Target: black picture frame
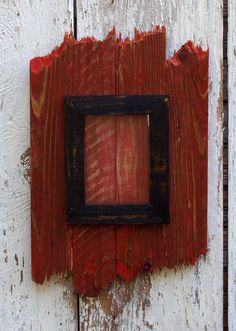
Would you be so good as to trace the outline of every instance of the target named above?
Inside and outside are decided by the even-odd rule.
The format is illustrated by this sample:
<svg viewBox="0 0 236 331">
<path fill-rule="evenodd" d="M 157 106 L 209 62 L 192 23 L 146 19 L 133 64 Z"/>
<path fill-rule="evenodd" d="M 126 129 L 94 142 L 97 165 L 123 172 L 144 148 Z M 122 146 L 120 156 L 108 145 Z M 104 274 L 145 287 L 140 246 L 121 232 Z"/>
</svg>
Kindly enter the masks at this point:
<svg viewBox="0 0 236 331">
<path fill-rule="evenodd" d="M 164 95 L 132 95 L 130 96 L 66 96 L 64 99 L 65 121 L 65 141 L 66 175 L 67 209 L 67 223 L 72 224 L 148 224 L 152 223 L 161 224 L 169 224 L 169 131 L 168 96 Z M 143 115 L 149 113 L 150 139 L 150 203 L 137 205 L 133 204 L 124 205 L 85 205 L 85 199 L 84 176 L 84 139 L 85 117 L 89 115 L 94 115 L 98 116 L 107 115 Z"/>
</svg>

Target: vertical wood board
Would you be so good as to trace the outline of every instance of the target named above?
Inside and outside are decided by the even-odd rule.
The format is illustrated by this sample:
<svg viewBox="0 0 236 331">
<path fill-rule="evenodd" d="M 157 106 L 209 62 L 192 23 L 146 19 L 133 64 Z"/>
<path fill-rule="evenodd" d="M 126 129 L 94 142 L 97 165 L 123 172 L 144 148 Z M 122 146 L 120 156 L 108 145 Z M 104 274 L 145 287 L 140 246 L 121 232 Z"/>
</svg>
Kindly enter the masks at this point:
<svg viewBox="0 0 236 331">
<path fill-rule="evenodd" d="M 99 246 L 102 250 L 100 257 L 104 255 L 102 247 L 98 241 L 95 246 L 96 239 L 89 243 L 86 227 L 82 226 L 75 229 L 72 237 L 73 229 L 66 224 L 65 206 L 66 202 L 65 189 L 65 162 L 63 96 L 68 95 L 91 95 L 114 94 L 115 89 L 114 74 L 114 37 L 112 32 L 103 43 L 89 38 L 78 43 L 71 36 L 67 36 L 63 44 L 47 57 L 31 60 L 31 125 L 32 193 L 32 266 L 33 279 L 39 283 L 43 282 L 45 278 L 58 273 L 70 273 L 72 267 L 71 262 L 73 257 L 73 275 L 83 275 L 79 270 L 83 265 L 83 255 L 92 244 L 93 250 L 99 254 Z M 78 245 L 84 245 L 84 250 L 79 250 Z M 106 59 L 105 66 L 98 65 Z M 107 227 L 108 234 L 113 228 Z M 102 259 L 97 259 L 97 263 L 102 263 Z M 97 264 L 97 270 L 102 269 Z M 79 238 L 81 243 L 75 238 Z M 81 278 L 81 287 L 83 283 Z"/>
<path fill-rule="evenodd" d="M 170 225 L 164 226 L 155 225 L 129 226 L 122 226 L 117 229 L 117 269 L 118 275 L 127 280 L 133 277 L 141 269 L 152 271 L 158 267 L 166 266 L 171 267 L 181 264 L 194 264 L 198 255 L 206 253 L 207 227 L 207 120 L 208 60 L 207 54 L 196 48 L 189 42 L 169 61 L 165 64 L 165 33 L 159 33 L 143 36 L 136 33 L 136 41 L 121 43 L 117 50 L 118 75 L 117 80 L 117 95 L 136 94 L 169 94 L 170 170 Z M 197 180 L 201 173 L 201 181 Z"/>
<path fill-rule="evenodd" d="M 61 41 L 65 32 L 72 28 L 73 5 L 71 1 L 61 2 L 59 7 L 57 1 L 0 1 L 0 87 L 0 209 L 0 254 L 1 258 L 0 277 L 1 294 L 0 299 L 0 330 L 33 330 L 37 331 L 44 330 L 77 330 L 76 313 L 76 302 L 70 279 L 63 282 L 60 276 L 54 277 L 48 282 L 41 286 L 34 283 L 31 277 L 31 254 L 30 195 L 30 171 L 29 112 L 30 108 L 29 101 L 29 62 L 32 57 L 45 54 Z"/>
</svg>

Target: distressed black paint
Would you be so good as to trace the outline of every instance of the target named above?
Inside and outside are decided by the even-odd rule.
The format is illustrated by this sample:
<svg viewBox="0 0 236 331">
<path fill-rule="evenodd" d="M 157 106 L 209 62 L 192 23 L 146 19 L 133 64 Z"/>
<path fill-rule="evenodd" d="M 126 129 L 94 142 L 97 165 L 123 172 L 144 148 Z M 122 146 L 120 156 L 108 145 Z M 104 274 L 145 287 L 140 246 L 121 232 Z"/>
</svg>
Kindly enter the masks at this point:
<svg viewBox="0 0 236 331">
<path fill-rule="evenodd" d="M 66 161 L 67 195 L 67 222 L 71 224 L 144 224 L 152 223 L 165 224 L 169 223 L 169 141 L 168 137 L 169 133 L 168 114 L 168 100 L 167 96 L 154 95 L 146 96 L 137 96 L 72 96 L 65 97 L 65 117 Z M 84 142 L 85 116 L 124 115 L 143 115 L 148 113 L 150 124 L 150 204 L 141 205 L 85 205 L 84 172 Z"/>
</svg>

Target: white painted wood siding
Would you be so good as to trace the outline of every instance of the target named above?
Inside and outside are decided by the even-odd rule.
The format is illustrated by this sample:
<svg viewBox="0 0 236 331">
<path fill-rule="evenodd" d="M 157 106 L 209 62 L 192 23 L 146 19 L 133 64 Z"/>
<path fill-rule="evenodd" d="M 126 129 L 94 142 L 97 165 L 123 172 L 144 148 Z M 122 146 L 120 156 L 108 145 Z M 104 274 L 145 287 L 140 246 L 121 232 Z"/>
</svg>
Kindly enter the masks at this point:
<svg viewBox="0 0 236 331">
<path fill-rule="evenodd" d="M 135 27 L 143 31 L 151 29 L 157 25 L 167 25 L 167 51 L 168 57 L 183 44 L 190 39 L 202 45 L 205 50 L 208 46 L 210 50 L 209 123 L 209 158 L 208 221 L 209 252 L 205 258 L 201 258 L 196 266 L 188 268 L 182 267 L 175 270 L 167 270 L 158 271 L 150 277 L 140 277 L 130 285 L 116 281 L 108 293 L 102 293 L 99 299 L 80 299 L 81 330 L 112 330 L 127 331 L 142 330 L 181 331 L 185 330 L 202 331 L 221 331 L 223 327 L 223 289 L 222 268 L 223 246 L 222 165 L 222 118 L 223 114 L 222 99 L 222 59 L 223 27 L 222 10 L 223 2 L 219 0 L 172 0 L 168 1 L 156 0 L 77 0 L 78 28 L 78 38 L 92 35 L 98 38 L 104 38 L 114 25 L 118 32 L 122 32 L 123 37 L 132 36 Z"/>
<path fill-rule="evenodd" d="M 63 283 L 57 277 L 40 287 L 31 281 L 31 251 L 30 228 L 30 186 L 27 180 L 27 164 L 29 160 L 29 155 L 27 151 L 29 144 L 29 61 L 32 57 L 46 54 L 62 41 L 65 32 L 71 29 L 73 13 L 72 1 L 42 0 L 0 0 L 0 331 L 59 331 L 70 331 L 77 330 L 75 314 L 76 310 L 75 297 L 72 290 L 71 280 Z"/>
</svg>

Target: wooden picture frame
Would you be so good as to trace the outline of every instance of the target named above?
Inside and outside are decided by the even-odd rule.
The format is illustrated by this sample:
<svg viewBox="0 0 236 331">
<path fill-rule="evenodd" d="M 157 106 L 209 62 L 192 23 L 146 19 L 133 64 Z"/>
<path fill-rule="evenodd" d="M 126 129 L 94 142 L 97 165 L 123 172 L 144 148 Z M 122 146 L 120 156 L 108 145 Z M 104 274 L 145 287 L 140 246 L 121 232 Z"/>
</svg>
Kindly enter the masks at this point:
<svg viewBox="0 0 236 331">
<path fill-rule="evenodd" d="M 161 224 L 169 224 L 169 142 L 168 97 L 165 95 L 132 95 L 130 96 L 67 96 L 64 98 L 65 118 L 65 138 L 67 205 L 67 223 L 72 224 L 148 224 L 152 223 Z M 85 117 L 93 115 L 99 116 L 110 115 L 149 115 L 150 137 L 150 204 L 94 205 L 85 205 L 85 199 L 84 174 L 84 141 Z"/>
</svg>

